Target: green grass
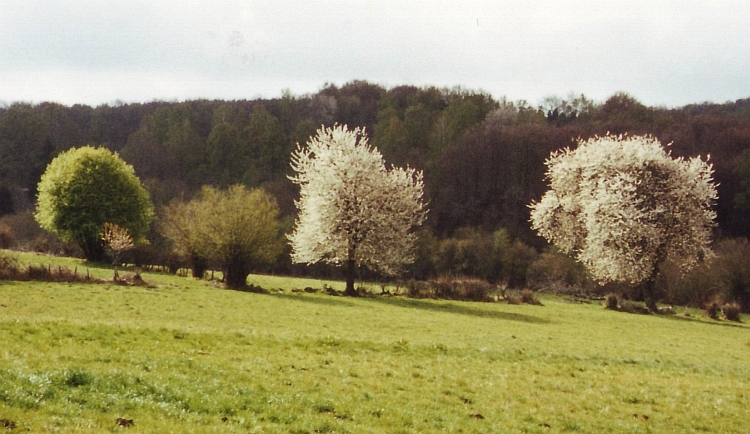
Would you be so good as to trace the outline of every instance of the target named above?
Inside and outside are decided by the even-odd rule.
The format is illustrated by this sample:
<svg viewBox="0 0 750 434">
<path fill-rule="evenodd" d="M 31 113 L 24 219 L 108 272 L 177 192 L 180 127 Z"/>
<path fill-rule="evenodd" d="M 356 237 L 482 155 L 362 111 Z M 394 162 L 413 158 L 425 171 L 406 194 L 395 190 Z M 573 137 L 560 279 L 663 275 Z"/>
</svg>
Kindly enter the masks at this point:
<svg viewBox="0 0 750 434">
<path fill-rule="evenodd" d="M 14 432 L 231 432 L 284 433 L 551 432 L 625 433 L 670 432 L 748 433 L 750 416 L 750 326 L 695 316 L 646 316 L 607 311 L 595 304 L 575 304 L 550 296 L 542 296 L 543 306 L 470 303 L 381 297 L 357 299 L 291 292 L 289 288 L 320 287 L 326 282 L 253 275 L 249 282 L 285 291 L 261 294 L 223 290 L 215 283 L 159 274 L 143 273 L 153 288 L 100 284 L 0 282 L 0 418 L 17 423 Z M 80 268 L 86 266 L 74 259 L 22 256 L 21 260 Z M 90 273 L 111 279 L 111 269 L 91 268 Z M 119 417 L 135 421 L 131 428 L 121 428 L 114 423 Z"/>
</svg>

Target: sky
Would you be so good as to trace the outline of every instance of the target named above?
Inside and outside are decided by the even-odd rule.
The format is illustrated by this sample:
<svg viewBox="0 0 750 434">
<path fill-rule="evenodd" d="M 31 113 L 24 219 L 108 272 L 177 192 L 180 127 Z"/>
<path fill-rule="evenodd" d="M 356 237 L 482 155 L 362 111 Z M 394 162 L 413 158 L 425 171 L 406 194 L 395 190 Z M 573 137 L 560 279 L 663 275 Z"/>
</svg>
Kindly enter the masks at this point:
<svg viewBox="0 0 750 434">
<path fill-rule="evenodd" d="M 750 97 L 750 1 L 571 0 L 419 1 L 338 1 L 140 1 L 0 0 L 0 103 L 53 101 L 65 104 L 103 104 L 200 99 L 246 99 L 279 97 L 285 90 L 294 95 L 313 94 L 329 83 L 339 86 L 354 80 L 366 80 L 388 88 L 400 85 L 456 87 L 488 92 L 497 99 L 526 100 L 534 106 L 550 95 L 564 98 L 578 93 L 601 103 L 616 92 L 625 92 L 647 105 L 673 107 L 705 102 L 721 103 Z"/>
</svg>

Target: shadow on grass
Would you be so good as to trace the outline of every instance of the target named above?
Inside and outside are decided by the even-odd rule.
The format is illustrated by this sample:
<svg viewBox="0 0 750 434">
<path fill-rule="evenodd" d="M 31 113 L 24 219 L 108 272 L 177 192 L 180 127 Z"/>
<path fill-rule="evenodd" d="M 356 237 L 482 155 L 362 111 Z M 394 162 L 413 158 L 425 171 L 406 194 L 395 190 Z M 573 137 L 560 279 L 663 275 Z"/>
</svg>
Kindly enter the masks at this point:
<svg viewBox="0 0 750 434">
<path fill-rule="evenodd" d="M 288 294 L 279 293 L 275 294 L 269 294 L 270 296 L 279 298 L 284 299 L 303 302 L 331 306 L 354 306 L 354 303 L 342 299 L 338 297 L 317 297 L 302 295 Z"/>
<path fill-rule="evenodd" d="M 375 297 L 367 299 L 374 301 L 399 307 L 420 309 L 438 312 L 446 312 L 478 317 L 492 318 L 506 320 L 542 324 L 551 323 L 548 319 L 538 317 L 530 315 L 515 313 L 481 309 L 473 307 L 467 302 L 438 303 L 433 301 L 429 301 L 397 297 L 386 298 L 384 297 Z"/>
<path fill-rule="evenodd" d="M 727 321 L 708 320 L 697 317 L 688 317 L 677 315 L 656 315 L 656 317 L 678 321 L 690 322 L 692 323 L 709 325 L 716 326 L 730 327 L 739 328 L 748 328 L 744 323 L 740 323 Z"/>
</svg>

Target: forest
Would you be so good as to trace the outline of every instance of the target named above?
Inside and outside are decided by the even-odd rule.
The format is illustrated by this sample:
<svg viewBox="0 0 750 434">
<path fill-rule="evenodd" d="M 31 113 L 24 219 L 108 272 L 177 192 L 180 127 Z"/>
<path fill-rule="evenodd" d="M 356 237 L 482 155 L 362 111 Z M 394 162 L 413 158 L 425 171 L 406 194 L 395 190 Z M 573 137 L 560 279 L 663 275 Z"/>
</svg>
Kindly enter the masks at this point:
<svg viewBox="0 0 750 434">
<path fill-rule="evenodd" d="M 321 126 L 345 125 L 364 128 L 389 165 L 412 167 L 424 171 L 425 198 L 430 212 L 419 234 L 417 259 L 408 272 L 410 277 L 423 279 L 446 274 L 474 276 L 515 286 L 527 285 L 528 271 L 550 247 L 530 229 L 529 204 L 540 199 L 547 187 L 545 161 L 553 150 L 575 146 L 577 140 L 610 134 L 651 135 L 667 145 L 672 157 L 709 157 L 718 187 L 716 240 L 750 237 L 750 98 L 721 104 L 703 103 L 676 108 L 648 107 L 626 93 L 618 93 L 600 103 L 579 95 L 545 98 L 539 105 L 493 97 L 485 92 L 459 88 L 399 86 L 388 88 L 364 81 L 354 81 L 339 87 L 328 83 L 315 94 L 296 96 L 286 91 L 279 99 L 126 103 L 100 106 L 14 103 L 0 108 L 0 245 L 38 250 L 71 250 L 35 227 L 33 212 L 39 180 L 47 165 L 63 151 L 89 144 L 109 148 L 131 164 L 151 196 L 157 214 L 175 199 L 190 200 L 204 185 L 223 189 L 235 184 L 262 188 L 277 199 L 283 231 L 291 231 L 300 190 L 290 180 L 290 155 L 298 143 L 304 144 Z M 287 274 L 337 277 L 337 271 L 328 266 L 291 265 L 288 250 L 272 267 L 257 271 Z M 171 260 L 168 247 L 155 228 L 149 236 L 150 244 L 137 250 L 138 260 L 151 265 L 167 265 Z"/>
</svg>

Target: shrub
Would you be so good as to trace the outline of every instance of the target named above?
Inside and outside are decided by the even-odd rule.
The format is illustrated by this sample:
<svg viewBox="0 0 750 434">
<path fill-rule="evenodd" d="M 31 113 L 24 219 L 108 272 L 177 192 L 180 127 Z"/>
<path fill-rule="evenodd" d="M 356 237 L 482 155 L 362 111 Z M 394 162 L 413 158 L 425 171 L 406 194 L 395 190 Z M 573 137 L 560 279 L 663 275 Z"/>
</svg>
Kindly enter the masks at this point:
<svg viewBox="0 0 750 434">
<path fill-rule="evenodd" d="M 485 302 L 492 301 L 492 293 L 495 289 L 495 286 L 483 280 L 470 278 L 458 279 L 444 277 L 439 279 L 428 281 L 422 281 L 410 280 L 406 285 L 406 291 L 405 296 L 413 298 L 433 298 L 457 300 Z"/>
<path fill-rule="evenodd" d="M 12 233 L 10 227 L 4 224 L 0 224 L 0 249 L 8 249 L 15 245 L 15 240 Z"/>
<path fill-rule="evenodd" d="M 727 303 L 722 306 L 721 309 L 724 319 L 737 322 L 741 322 L 740 313 L 740 308 L 739 304 L 735 303 L 730 303 L 732 304 Z"/>
<path fill-rule="evenodd" d="M 537 258 L 538 254 L 536 250 L 517 240 L 507 248 L 501 251 L 501 255 L 502 273 L 501 280 L 507 282 L 509 286 L 514 288 L 525 287 L 528 285 L 528 271 L 530 267 Z"/>
<path fill-rule="evenodd" d="M 438 273 L 460 276 L 470 276 L 493 283 L 503 282 L 512 287 L 524 287 L 527 283 L 528 268 L 537 256 L 536 250 L 517 240 L 513 241 L 506 230 L 502 229 L 492 233 L 473 228 L 463 228 L 456 231 L 454 237 L 442 240 L 436 250 L 435 259 L 435 268 Z"/>
<path fill-rule="evenodd" d="M 662 296 L 665 302 L 680 305 L 695 307 L 704 307 L 717 300 L 737 303 L 741 311 L 750 312 L 750 244 L 746 238 L 721 240 L 715 250 L 716 256 L 699 264 L 685 273 L 668 260 L 660 269 L 660 275 L 657 281 L 657 290 Z"/>
<path fill-rule="evenodd" d="M 503 298 L 506 303 L 513 305 L 518 305 L 522 304 L 522 302 L 520 296 L 514 293 L 507 293 Z"/>
<path fill-rule="evenodd" d="M 472 229 L 462 229 L 457 231 L 455 236 L 441 241 L 438 248 L 436 258 L 436 268 L 439 273 L 454 275 L 471 276 L 483 279 L 495 280 L 501 267 L 494 249 L 491 234 Z"/>
<path fill-rule="evenodd" d="M 553 247 L 541 254 L 528 268 L 528 283 L 531 288 L 547 292 L 558 293 L 571 293 L 590 292 L 594 290 L 595 286 L 589 278 L 584 266 L 572 257 L 568 255 L 563 254 Z"/>
<path fill-rule="evenodd" d="M 620 311 L 635 314 L 649 314 L 650 310 L 646 307 L 640 306 L 628 300 L 625 300 L 621 302 L 619 309 Z"/>
<path fill-rule="evenodd" d="M 429 287 L 436 298 L 445 299 L 455 299 L 460 297 L 456 292 L 455 281 L 448 278 L 440 278 L 442 279 L 435 280 L 428 282 Z"/>
<path fill-rule="evenodd" d="M 44 230 L 40 228 L 30 211 L 16 214 L 6 215 L 0 219 L 0 226 L 8 228 L 8 236 L 12 237 L 13 241 L 13 245 L 24 249 L 28 249 L 36 238 L 41 237 L 47 237 L 52 238 Z"/>
<path fill-rule="evenodd" d="M 470 301 L 487 302 L 492 300 L 491 293 L 494 288 L 492 285 L 485 281 L 477 279 L 469 279 L 467 280 L 459 280 L 453 282 L 454 288 L 454 299 Z"/>
<path fill-rule="evenodd" d="M 423 281 L 419 281 L 412 279 L 407 282 L 406 287 L 406 292 L 405 294 L 407 297 L 419 299 L 424 298 L 430 298 L 434 297 L 432 289 L 428 283 Z"/>
<path fill-rule="evenodd" d="M 4 251 L 0 251 L 0 279 L 7 280 L 13 279 L 20 271 L 20 267 L 19 262 L 16 256 L 10 252 Z"/>
<path fill-rule="evenodd" d="M 417 239 L 415 251 L 415 261 L 407 267 L 409 275 L 417 279 L 425 280 L 436 274 L 435 253 L 438 249 L 438 241 L 432 234 L 428 228 L 422 228 L 417 233 Z"/>
<path fill-rule="evenodd" d="M 536 305 L 542 305 L 542 304 L 536 296 L 531 290 L 525 289 L 523 290 L 522 290 L 520 294 L 520 298 L 521 302 L 525 304 Z"/>
<path fill-rule="evenodd" d="M 631 301 L 627 300 L 623 300 L 620 305 L 619 308 L 620 311 L 630 313 L 637 313 L 636 305 L 631 302 Z"/>
<path fill-rule="evenodd" d="M 718 244 L 716 250 L 717 256 L 713 263 L 713 267 L 718 274 L 723 291 L 724 299 L 738 304 L 741 311 L 750 313 L 750 242 L 744 238 L 724 240 Z"/>
<path fill-rule="evenodd" d="M 656 291 L 658 298 L 667 303 L 700 308 L 707 305 L 713 300 L 721 297 L 722 289 L 721 280 L 717 278 L 714 268 L 714 261 L 704 262 L 689 271 L 685 272 L 672 262 L 667 260 L 662 266 L 657 280 Z"/>
<path fill-rule="evenodd" d="M 510 291 L 504 294 L 502 298 L 506 303 L 514 305 L 526 304 L 535 305 L 541 306 L 542 304 L 539 300 L 534 292 L 525 288 L 524 290 L 520 291 Z"/>
<path fill-rule="evenodd" d="M 717 320 L 719 319 L 719 314 L 718 316 L 720 309 L 719 304 L 716 302 L 711 302 L 706 306 L 705 311 L 706 315 L 710 318 Z"/>
</svg>

